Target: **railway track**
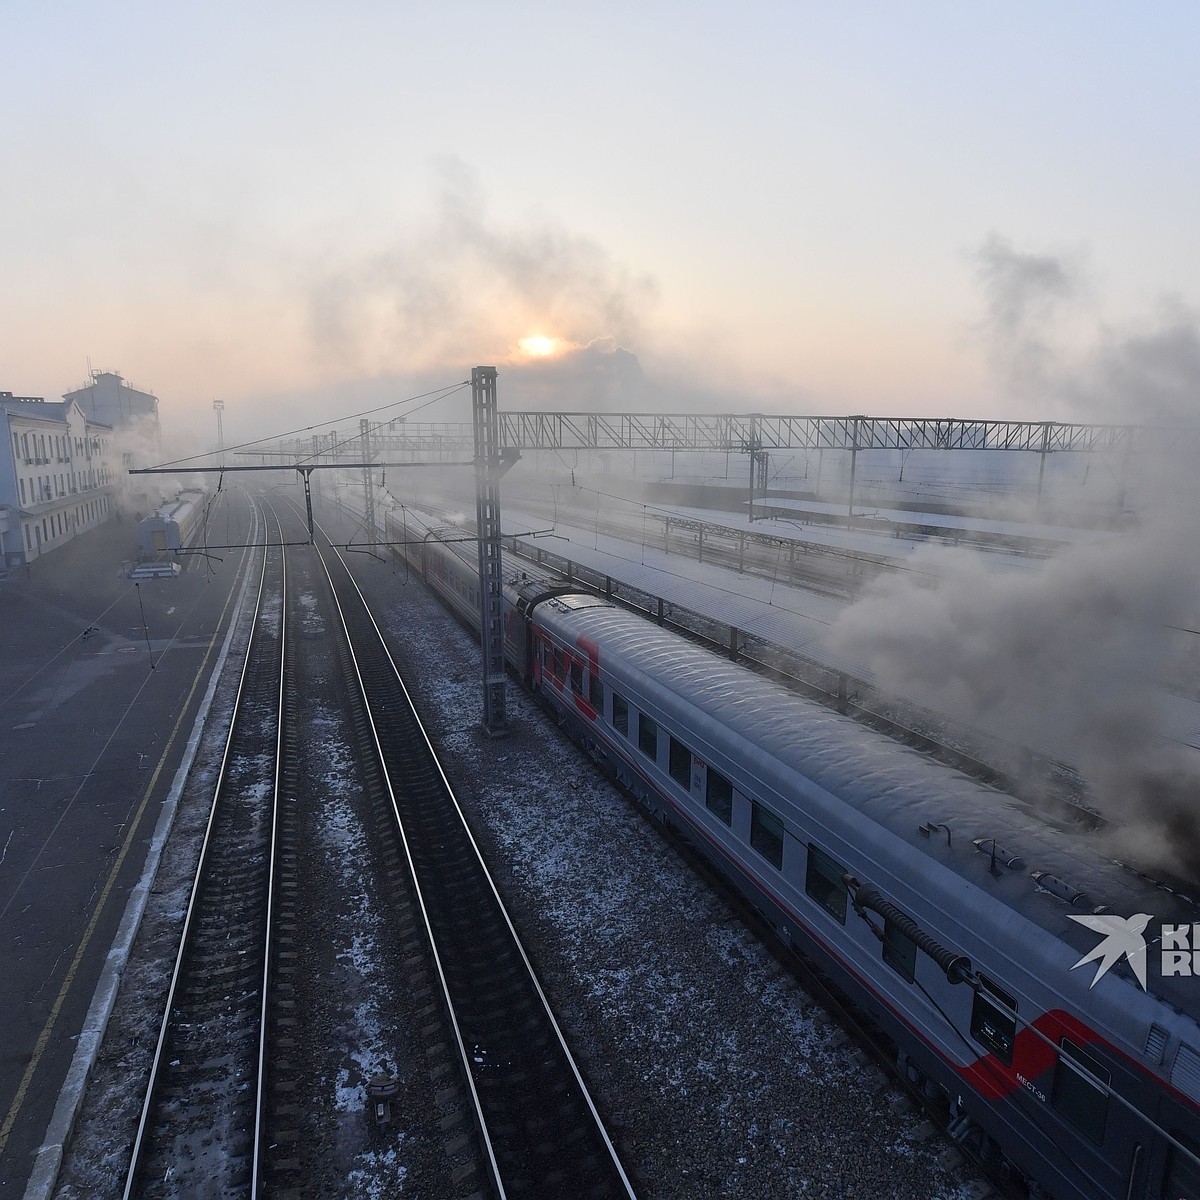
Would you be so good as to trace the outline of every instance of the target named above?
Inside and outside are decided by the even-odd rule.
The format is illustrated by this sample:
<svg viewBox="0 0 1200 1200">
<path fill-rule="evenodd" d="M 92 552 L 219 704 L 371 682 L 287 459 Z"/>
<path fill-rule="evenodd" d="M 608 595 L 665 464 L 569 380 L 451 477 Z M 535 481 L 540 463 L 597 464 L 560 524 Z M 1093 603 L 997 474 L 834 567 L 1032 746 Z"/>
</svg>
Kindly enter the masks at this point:
<svg viewBox="0 0 1200 1200">
<path fill-rule="evenodd" d="M 425 1160 L 403 1175 L 445 1197 L 633 1197 L 633 1191 L 363 599 L 337 553 L 303 548 L 284 558 L 282 522 L 272 518 L 279 535 L 265 551 L 252 631 L 125 1183 L 125 1198 L 193 1195 L 300 1196 L 338 1186 L 353 1163 L 374 1162 L 377 1184 L 395 1183 L 397 1147 Z M 354 862 L 343 861 L 348 827 L 354 826 Z M 379 942 L 370 955 L 357 955 L 368 934 Z M 330 763 L 332 746 L 346 761 Z"/>
<path fill-rule="evenodd" d="M 322 556 L 353 651 L 355 671 L 365 697 L 395 819 L 415 889 L 420 922 L 428 935 L 447 1033 L 472 1103 L 474 1129 L 487 1167 L 489 1192 L 504 1197 L 633 1197 L 633 1191 L 550 1008 L 374 620 L 343 559 L 327 551 Z"/>
<path fill-rule="evenodd" d="M 213 1194 L 252 1194 L 255 1170 L 262 1054 L 262 1017 L 269 950 L 268 910 L 272 864 L 275 775 L 283 683 L 285 562 L 281 546 L 265 548 L 253 627 L 189 902 L 124 1190 L 125 1198 Z"/>
</svg>

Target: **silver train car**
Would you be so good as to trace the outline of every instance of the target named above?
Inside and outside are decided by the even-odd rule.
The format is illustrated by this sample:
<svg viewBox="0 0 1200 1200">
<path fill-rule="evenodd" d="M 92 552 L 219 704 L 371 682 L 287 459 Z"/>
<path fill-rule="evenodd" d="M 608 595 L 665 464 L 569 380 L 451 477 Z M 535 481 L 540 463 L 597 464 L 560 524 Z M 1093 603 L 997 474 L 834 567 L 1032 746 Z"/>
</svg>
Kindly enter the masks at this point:
<svg viewBox="0 0 1200 1200">
<path fill-rule="evenodd" d="M 152 559 L 165 551 L 177 552 L 186 547 L 188 538 L 196 524 L 203 517 L 205 492 L 197 490 L 184 490 L 176 499 L 161 506 L 148 516 L 139 520 L 137 532 L 139 556 L 144 560 Z"/>
<path fill-rule="evenodd" d="M 758 909 L 783 942 L 815 963 L 885 1033 L 909 1078 L 943 1103 L 952 1134 L 993 1167 L 1013 1194 L 1068 1200 L 1199 1200 L 1200 1190 L 1200 912 L 1194 901 L 1103 856 L 1086 833 L 1053 822 L 1027 804 L 969 778 L 590 593 L 510 576 L 505 586 L 506 651 L 510 667 L 555 711 L 572 734 L 658 819 L 671 825 Z M 473 559 L 431 538 L 421 548 L 420 563 L 430 585 L 473 627 L 479 624 Z M 1114 933 L 1113 954 L 1101 954 L 1107 933 Z"/>
</svg>

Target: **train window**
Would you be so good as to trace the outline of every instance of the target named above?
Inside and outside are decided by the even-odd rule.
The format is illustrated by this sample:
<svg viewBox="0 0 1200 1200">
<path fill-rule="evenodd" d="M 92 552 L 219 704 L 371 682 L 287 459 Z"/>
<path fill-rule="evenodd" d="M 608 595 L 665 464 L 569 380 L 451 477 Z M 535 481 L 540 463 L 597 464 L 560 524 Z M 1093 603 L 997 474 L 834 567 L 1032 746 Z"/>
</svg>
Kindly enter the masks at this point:
<svg viewBox="0 0 1200 1200">
<path fill-rule="evenodd" d="M 885 920 L 883 943 L 883 961 L 909 982 L 914 982 L 917 944 L 893 922 Z"/>
<path fill-rule="evenodd" d="M 673 780 L 686 791 L 691 791 L 691 765 L 692 755 L 690 749 L 678 741 L 673 737 L 669 737 L 669 772 Z"/>
<path fill-rule="evenodd" d="M 623 697 L 614 691 L 612 695 L 612 723 L 615 730 L 623 736 L 628 737 L 629 723 L 628 719 L 629 715 L 627 702 Z"/>
<path fill-rule="evenodd" d="M 583 666 L 580 661 L 572 659 L 570 663 L 570 677 L 571 689 L 578 694 L 582 694 L 583 690 Z"/>
<path fill-rule="evenodd" d="M 727 825 L 732 825 L 732 785 L 728 780 L 710 766 L 706 773 L 706 793 L 705 797 L 706 807 Z"/>
<path fill-rule="evenodd" d="M 1015 1013 L 1017 1001 L 981 975 L 980 986 L 975 994 L 971 1022 L 971 1034 L 979 1042 L 985 1046 L 1006 1065 L 1012 1065 L 1016 1026 Z"/>
<path fill-rule="evenodd" d="M 640 714 L 639 719 L 638 745 L 641 752 L 654 761 L 657 757 L 657 743 L 658 731 L 657 722 L 644 714 Z"/>
<path fill-rule="evenodd" d="M 603 708 L 604 696 L 604 687 L 596 671 L 593 667 L 589 672 L 589 700 L 593 708 L 600 712 Z"/>
<path fill-rule="evenodd" d="M 1052 1094 L 1052 1104 L 1091 1140 L 1099 1144 L 1103 1141 L 1107 1114 L 1110 1074 L 1098 1061 L 1066 1038 L 1060 1042 L 1061 1050 L 1056 1066 Z"/>
<path fill-rule="evenodd" d="M 777 868 L 782 868 L 783 857 L 784 829 L 782 821 L 774 814 L 754 802 L 752 810 L 750 842 L 753 848 Z"/>
<path fill-rule="evenodd" d="M 810 842 L 805 887 L 806 893 L 840 923 L 845 925 L 847 905 L 847 893 L 843 878 L 846 869 Z"/>
<path fill-rule="evenodd" d="M 1200 1156 L 1200 1144 L 1178 1130 L 1172 1130 L 1170 1135 L 1186 1149 L 1187 1153 L 1175 1146 L 1168 1146 L 1164 1179 L 1161 1194 L 1163 1200 L 1200 1200 Z"/>
</svg>

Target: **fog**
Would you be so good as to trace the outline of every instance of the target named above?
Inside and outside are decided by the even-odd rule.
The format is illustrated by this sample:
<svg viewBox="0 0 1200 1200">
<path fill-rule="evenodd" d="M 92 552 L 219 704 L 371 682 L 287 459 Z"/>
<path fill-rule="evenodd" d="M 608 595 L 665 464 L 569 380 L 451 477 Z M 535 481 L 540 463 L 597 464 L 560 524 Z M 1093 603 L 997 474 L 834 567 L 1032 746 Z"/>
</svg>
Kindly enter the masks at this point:
<svg viewBox="0 0 1200 1200">
<path fill-rule="evenodd" d="M 1085 775 L 1096 805 L 1110 820 L 1112 853 L 1163 864 L 1200 880 L 1200 755 L 1168 738 L 1169 692 L 1198 696 L 1200 564 L 1195 528 L 1200 509 L 1194 455 L 1200 440 L 1200 336 L 1194 316 L 1178 301 L 1166 301 L 1148 319 L 1124 330 L 1100 325 L 1085 343 L 1056 340 L 1055 331 L 1081 314 L 1068 310 L 1085 292 L 1078 258 L 1016 251 L 1005 239 L 992 235 L 976 253 L 994 367 L 1012 389 L 1040 388 L 1048 401 L 1061 400 L 1077 419 L 1156 424 L 1192 431 L 1163 439 L 1128 461 L 1128 488 L 1138 500 L 1128 528 L 1099 540 L 1070 546 L 1032 572 L 1002 573 L 978 550 L 932 547 L 919 553 L 908 572 L 881 578 L 840 618 L 833 644 L 867 659 L 880 685 L 1023 745 L 1047 749 Z"/>
<path fill-rule="evenodd" d="M 987 515 L 1033 521 L 1079 518 L 1070 505 L 1110 518 L 1124 500 L 1124 527 L 1100 542 L 1073 545 L 1035 571 L 997 575 L 990 557 L 966 549 L 929 548 L 905 572 L 884 578 L 839 620 L 833 641 L 867 660 L 881 685 L 1021 743 L 1048 745 L 1088 777 L 1095 802 L 1111 818 L 1129 819 L 1146 852 L 1184 868 L 1193 852 L 1180 833 L 1200 817 L 1200 780 L 1193 757 L 1164 738 L 1163 687 L 1193 689 L 1194 636 L 1176 630 L 1196 628 L 1198 568 L 1193 526 L 1198 504 L 1189 443 L 1169 438 L 1133 456 L 1095 456 L 1048 462 L 1043 501 L 1035 495 L 1037 457 L 1008 473 L 980 456 L 861 455 L 857 488 L 861 505 L 934 499 Z M 501 408 L 673 412 L 822 411 L 821 397 L 804 391 L 802 367 L 787 384 L 742 376 L 735 361 L 722 373 L 685 354 L 656 325 L 657 283 L 619 264 L 600 244 L 549 219 L 508 224 L 492 216 L 478 178 L 460 162 L 443 159 L 436 168 L 436 196 L 426 220 L 408 225 L 388 244 L 354 256 L 315 249 L 296 269 L 315 363 L 312 386 L 225 404 L 225 442 L 231 446 L 287 431 L 357 434 L 357 413 L 374 410 L 373 420 L 467 421 L 471 365 L 496 364 Z M 976 346 L 991 367 L 1000 414 L 1032 408 L 1043 418 L 1195 428 L 1200 387 L 1200 322 L 1182 298 L 1163 296 L 1145 314 L 1117 321 L 1103 317 L 1096 270 L 1086 247 L 1025 248 L 994 231 L 965 256 L 977 286 Z M 169 461 L 215 449 L 215 417 L 207 410 L 180 423 L 168 397 L 162 405 L 164 440 L 160 458 L 143 444 L 132 451 L 139 461 Z M 835 456 L 773 454 L 772 487 L 811 490 L 818 478 L 828 494 L 845 485 L 845 465 Z M 166 477 L 145 487 L 147 504 L 197 480 Z M 543 483 L 573 481 L 570 462 L 543 463 Z M 529 483 L 527 464 L 510 481 Z"/>
</svg>

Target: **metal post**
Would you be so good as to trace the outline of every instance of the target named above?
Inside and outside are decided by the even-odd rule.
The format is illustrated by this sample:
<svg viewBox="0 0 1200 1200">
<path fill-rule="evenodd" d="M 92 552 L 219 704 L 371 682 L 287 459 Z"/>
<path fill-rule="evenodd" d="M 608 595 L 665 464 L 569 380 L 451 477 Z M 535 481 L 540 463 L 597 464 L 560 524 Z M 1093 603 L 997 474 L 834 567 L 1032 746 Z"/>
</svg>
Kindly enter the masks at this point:
<svg viewBox="0 0 1200 1200">
<path fill-rule="evenodd" d="M 1120 517 L 1124 509 L 1132 442 L 1132 432 L 1126 438 L 1121 458 L 1116 501 L 1116 515 Z"/>
<path fill-rule="evenodd" d="M 859 446 L 858 437 L 859 425 L 861 418 L 856 416 L 853 420 L 849 490 L 848 517 L 853 518 L 854 514 L 854 492 L 856 469 L 856 459 Z"/>
<path fill-rule="evenodd" d="M 371 452 L 370 425 L 368 419 L 360 419 L 360 433 L 362 444 L 364 503 L 364 519 L 367 525 L 369 544 L 374 547 L 377 540 L 376 532 L 373 475 L 371 467 Z"/>
<path fill-rule="evenodd" d="M 309 539 L 309 545 L 314 544 L 314 529 L 310 483 L 311 468 L 302 468 L 304 483 Z"/>
<path fill-rule="evenodd" d="M 1042 507 L 1044 475 L 1051 433 L 1052 422 L 1044 422 L 1043 430 L 1042 446 L 1040 452 L 1040 460 L 1036 507 L 1036 509 L 1040 514 Z"/>
<path fill-rule="evenodd" d="M 218 448 L 221 464 L 224 464 L 223 419 L 224 401 L 219 399 L 215 399 L 212 404 L 216 417 L 218 444 Z"/>
<path fill-rule="evenodd" d="M 499 427 L 496 399 L 496 368 L 480 366 L 472 369 L 472 405 L 475 457 L 481 638 L 483 657 L 483 725 L 491 736 L 503 736 L 507 731 L 506 708 L 506 681 L 503 647 L 502 586 L 502 552 L 500 532 L 499 479 L 500 472 Z"/>
<path fill-rule="evenodd" d="M 750 481 L 750 523 L 754 522 L 754 500 L 756 495 L 765 499 L 769 472 L 769 452 L 759 449 L 751 450 L 750 457 L 751 476 Z"/>
</svg>

